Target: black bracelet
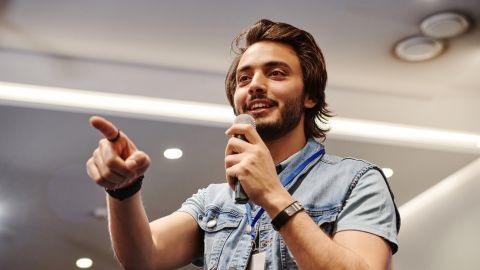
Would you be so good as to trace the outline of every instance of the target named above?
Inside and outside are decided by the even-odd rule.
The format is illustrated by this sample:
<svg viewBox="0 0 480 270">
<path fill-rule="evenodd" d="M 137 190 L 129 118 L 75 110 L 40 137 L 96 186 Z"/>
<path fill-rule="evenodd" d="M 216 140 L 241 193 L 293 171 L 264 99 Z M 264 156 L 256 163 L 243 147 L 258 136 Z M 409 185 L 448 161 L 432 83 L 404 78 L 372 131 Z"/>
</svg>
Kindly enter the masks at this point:
<svg viewBox="0 0 480 270">
<path fill-rule="evenodd" d="M 289 219 L 299 212 L 305 209 L 304 208 L 298 201 L 297 201 L 295 201 L 289 205 L 274 218 L 271 223 L 274 229 L 274 230 L 278 231 Z"/>
<path fill-rule="evenodd" d="M 129 198 L 138 192 L 141 188 L 144 177 L 143 175 L 136 179 L 134 183 L 126 187 L 121 188 L 117 189 L 109 189 L 105 188 L 105 191 L 112 197 L 118 200 L 122 201 L 128 198 Z"/>
</svg>

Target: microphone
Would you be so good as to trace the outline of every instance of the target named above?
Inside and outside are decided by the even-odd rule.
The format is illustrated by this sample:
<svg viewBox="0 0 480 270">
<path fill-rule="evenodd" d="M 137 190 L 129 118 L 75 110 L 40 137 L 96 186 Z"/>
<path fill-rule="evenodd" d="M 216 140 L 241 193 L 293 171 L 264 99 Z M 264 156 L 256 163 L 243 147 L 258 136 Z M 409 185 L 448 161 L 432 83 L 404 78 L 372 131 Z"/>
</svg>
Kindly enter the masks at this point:
<svg viewBox="0 0 480 270">
<path fill-rule="evenodd" d="M 249 199 L 242 186 L 241 185 L 239 180 L 235 177 L 234 180 L 236 181 L 235 194 L 235 203 L 240 204 L 245 204 L 247 203 Z M 254 118 L 250 115 L 246 114 L 241 114 L 235 117 L 234 124 L 248 124 L 254 127 L 255 129 L 255 122 Z M 239 134 L 234 136 L 235 137 L 248 142 L 248 141 L 244 135 Z"/>
</svg>

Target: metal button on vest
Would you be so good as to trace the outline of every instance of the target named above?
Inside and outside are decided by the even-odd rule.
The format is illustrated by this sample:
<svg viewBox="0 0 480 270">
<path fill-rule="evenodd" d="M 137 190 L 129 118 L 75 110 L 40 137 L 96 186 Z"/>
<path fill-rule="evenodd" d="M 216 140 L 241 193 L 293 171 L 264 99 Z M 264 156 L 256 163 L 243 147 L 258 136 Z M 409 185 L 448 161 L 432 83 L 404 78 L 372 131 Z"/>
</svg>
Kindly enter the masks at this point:
<svg viewBox="0 0 480 270">
<path fill-rule="evenodd" d="M 216 226 L 217 222 L 214 218 L 213 220 L 208 221 L 206 225 L 207 225 L 208 228 L 212 228 Z"/>
</svg>

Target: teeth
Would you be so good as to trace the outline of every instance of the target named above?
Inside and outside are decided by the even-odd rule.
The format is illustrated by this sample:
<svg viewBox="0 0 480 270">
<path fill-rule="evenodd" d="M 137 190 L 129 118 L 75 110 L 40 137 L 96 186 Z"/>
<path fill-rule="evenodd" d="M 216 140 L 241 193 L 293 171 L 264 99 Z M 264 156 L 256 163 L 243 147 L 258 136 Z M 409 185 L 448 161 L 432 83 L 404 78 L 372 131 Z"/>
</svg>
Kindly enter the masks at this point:
<svg viewBox="0 0 480 270">
<path fill-rule="evenodd" d="M 267 106 L 266 104 L 258 103 L 257 103 L 251 106 L 251 108 L 252 110 L 260 108 L 266 108 Z"/>
</svg>

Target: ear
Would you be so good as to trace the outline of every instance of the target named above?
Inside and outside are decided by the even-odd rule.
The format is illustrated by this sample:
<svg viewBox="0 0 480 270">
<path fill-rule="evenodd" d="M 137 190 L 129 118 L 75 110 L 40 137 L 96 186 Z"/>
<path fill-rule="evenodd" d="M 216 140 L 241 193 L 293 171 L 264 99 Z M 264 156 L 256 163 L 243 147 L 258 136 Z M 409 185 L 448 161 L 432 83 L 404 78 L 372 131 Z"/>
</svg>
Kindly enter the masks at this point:
<svg viewBox="0 0 480 270">
<path fill-rule="evenodd" d="M 304 108 L 308 108 L 306 109 L 313 108 L 317 103 L 317 101 L 311 98 L 307 95 L 306 96 L 304 100 Z"/>
</svg>

